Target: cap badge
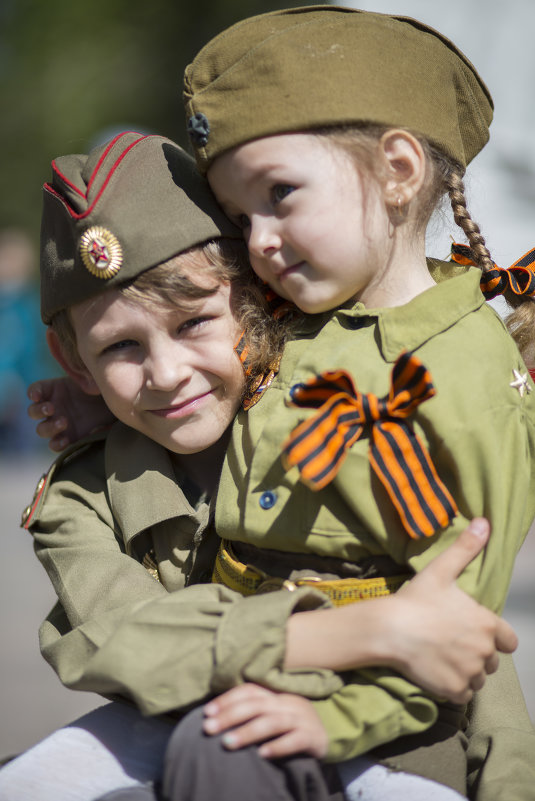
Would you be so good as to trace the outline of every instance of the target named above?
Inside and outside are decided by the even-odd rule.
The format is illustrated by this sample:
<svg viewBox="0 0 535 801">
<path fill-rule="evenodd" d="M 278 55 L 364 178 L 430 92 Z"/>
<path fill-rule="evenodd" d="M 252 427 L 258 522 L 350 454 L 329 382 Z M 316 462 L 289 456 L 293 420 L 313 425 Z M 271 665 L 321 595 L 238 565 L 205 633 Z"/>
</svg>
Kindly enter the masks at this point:
<svg viewBox="0 0 535 801">
<path fill-rule="evenodd" d="M 100 226 L 93 226 L 85 231 L 80 240 L 80 254 L 84 265 L 91 274 L 99 278 L 108 279 L 115 275 L 120 269 L 123 259 L 122 248 L 117 238 L 108 230 Z"/>
<path fill-rule="evenodd" d="M 210 126 L 207 118 L 203 113 L 199 112 L 189 118 L 187 127 L 188 133 L 193 143 L 198 147 L 205 146 L 207 143 L 210 130 Z"/>
</svg>

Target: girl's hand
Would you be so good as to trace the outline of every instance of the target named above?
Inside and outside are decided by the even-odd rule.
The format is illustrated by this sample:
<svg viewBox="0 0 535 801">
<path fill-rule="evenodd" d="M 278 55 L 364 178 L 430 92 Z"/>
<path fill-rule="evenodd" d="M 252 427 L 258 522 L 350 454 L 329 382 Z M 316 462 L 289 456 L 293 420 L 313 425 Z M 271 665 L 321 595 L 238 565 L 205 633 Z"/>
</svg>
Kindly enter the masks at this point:
<svg viewBox="0 0 535 801">
<path fill-rule="evenodd" d="M 243 684 L 228 691 L 207 704 L 204 708 L 205 717 L 204 732 L 211 735 L 226 732 L 222 738 L 224 746 L 231 751 L 256 743 L 262 743 L 258 750 L 262 757 L 272 759 L 299 753 L 307 753 L 321 760 L 327 752 L 328 741 L 326 732 L 311 702 L 304 698 L 296 695 L 274 692 L 254 684 Z"/>
<path fill-rule="evenodd" d="M 490 526 L 485 519 L 475 519 L 456 541 L 392 597 L 396 607 L 393 618 L 394 632 L 398 632 L 397 645 L 400 660 L 396 667 L 413 681 L 436 695 L 461 704 L 470 700 L 474 691 L 482 688 L 487 674 L 495 672 L 498 665 L 498 651 L 513 652 L 519 641 L 509 624 L 471 598 L 457 587 L 456 579 L 473 558 L 477 555 L 488 539 Z"/>
<path fill-rule="evenodd" d="M 110 425 L 115 419 L 109 411 L 100 396 L 92 396 L 85 394 L 71 378 L 64 377 L 34 382 L 28 389 L 27 394 L 32 403 L 28 408 L 28 414 L 31 419 L 40 421 L 36 427 L 36 433 L 41 437 L 49 440 L 49 448 L 53 451 L 58 452 L 99 428 Z"/>
<path fill-rule="evenodd" d="M 433 559 L 423 570 L 396 593 L 387 597 L 337 608 L 302 612 L 290 616 L 286 628 L 287 635 L 285 669 L 324 668 L 339 671 L 375 666 L 387 666 L 401 673 L 430 693 L 457 703 L 466 703 L 483 684 L 487 674 L 495 671 L 498 664 L 498 651 L 513 652 L 517 646 L 517 638 L 510 625 L 457 588 L 456 580 L 463 570 L 481 551 L 489 538 L 489 523 L 480 517 L 473 521 L 443 553 Z"/>
</svg>

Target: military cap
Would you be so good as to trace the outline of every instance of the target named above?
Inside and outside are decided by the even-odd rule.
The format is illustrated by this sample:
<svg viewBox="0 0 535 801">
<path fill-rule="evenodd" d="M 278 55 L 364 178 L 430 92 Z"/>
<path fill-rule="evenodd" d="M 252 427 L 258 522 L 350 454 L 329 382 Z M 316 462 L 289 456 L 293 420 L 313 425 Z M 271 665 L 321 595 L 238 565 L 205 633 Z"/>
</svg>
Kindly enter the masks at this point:
<svg viewBox="0 0 535 801">
<path fill-rule="evenodd" d="M 186 69 L 184 92 L 188 128 L 200 170 L 206 171 L 215 157 L 237 145 L 266 136 L 342 124 L 365 123 L 407 128 L 423 136 L 464 167 L 486 144 L 494 106 L 488 90 L 469 60 L 446 37 L 416 20 L 336 6 L 318 5 L 277 11 L 242 20 L 210 41 Z"/>
<path fill-rule="evenodd" d="M 190 248 L 221 236 L 241 238 L 241 232 L 231 224 L 217 205 L 204 178 L 197 171 L 194 160 L 172 141 L 160 136 L 126 132 L 85 155 L 68 155 L 52 161 L 52 180 L 45 184 L 41 232 L 41 311 L 44 322 L 48 323 L 56 312 L 124 282 Z"/>
</svg>

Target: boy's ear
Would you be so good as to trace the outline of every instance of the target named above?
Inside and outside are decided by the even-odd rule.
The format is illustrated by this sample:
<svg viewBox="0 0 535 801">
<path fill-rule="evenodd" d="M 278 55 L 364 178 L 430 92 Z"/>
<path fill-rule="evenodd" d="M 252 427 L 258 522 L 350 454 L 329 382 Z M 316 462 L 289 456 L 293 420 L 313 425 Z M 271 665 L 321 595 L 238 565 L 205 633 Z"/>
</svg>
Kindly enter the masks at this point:
<svg viewBox="0 0 535 801">
<path fill-rule="evenodd" d="M 420 190 L 425 180 L 426 168 L 426 158 L 421 144 L 411 133 L 398 129 L 392 129 L 385 132 L 380 140 L 380 154 L 386 169 L 386 180 L 384 186 L 384 195 L 387 205 L 404 207 L 412 201 Z"/>
<path fill-rule="evenodd" d="M 93 395 L 101 395 L 100 391 L 92 376 L 87 369 L 80 363 L 75 364 L 65 353 L 58 337 L 55 331 L 49 327 L 46 332 L 47 341 L 51 354 L 64 370 L 86 394 Z"/>
</svg>

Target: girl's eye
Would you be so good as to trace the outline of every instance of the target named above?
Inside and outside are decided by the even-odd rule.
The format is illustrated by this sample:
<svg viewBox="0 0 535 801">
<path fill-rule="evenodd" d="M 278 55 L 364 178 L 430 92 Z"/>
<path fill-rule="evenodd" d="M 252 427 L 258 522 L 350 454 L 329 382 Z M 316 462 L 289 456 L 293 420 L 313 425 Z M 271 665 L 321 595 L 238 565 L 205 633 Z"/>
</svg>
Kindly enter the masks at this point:
<svg viewBox="0 0 535 801">
<path fill-rule="evenodd" d="M 295 187 L 291 185 L 281 184 L 277 184 L 272 187 L 271 192 L 271 199 L 272 203 L 276 204 L 280 202 L 295 190 Z"/>
<path fill-rule="evenodd" d="M 250 221 L 248 217 L 244 214 L 240 214 L 236 219 L 236 223 L 241 230 L 247 229 L 250 225 Z"/>
</svg>

